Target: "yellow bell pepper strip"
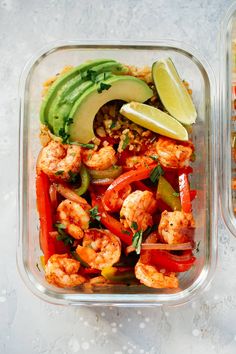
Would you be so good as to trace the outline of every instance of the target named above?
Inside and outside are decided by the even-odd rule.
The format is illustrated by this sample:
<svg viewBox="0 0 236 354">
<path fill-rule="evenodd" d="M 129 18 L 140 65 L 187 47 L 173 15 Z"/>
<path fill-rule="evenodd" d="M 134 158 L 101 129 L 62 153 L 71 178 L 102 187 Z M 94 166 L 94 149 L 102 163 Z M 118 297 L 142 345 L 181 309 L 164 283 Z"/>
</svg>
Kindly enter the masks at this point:
<svg viewBox="0 0 236 354">
<path fill-rule="evenodd" d="M 169 182 L 162 176 L 160 176 L 159 179 L 157 191 L 157 199 L 160 199 L 166 203 L 173 211 L 176 210 L 180 211 L 181 209 L 181 204 L 180 199 L 178 195 Z"/>
<path fill-rule="evenodd" d="M 81 186 L 79 188 L 75 189 L 76 194 L 80 196 L 84 194 L 85 194 L 88 189 L 90 182 L 90 176 L 86 168 L 82 165 L 80 169 Z"/>
<path fill-rule="evenodd" d="M 131 281 L 136 279 L 135 277 L 133 268 L 127 269 L 129 268 L 125 268 L 128 270 L 119 269 L 118 267 L 114 267 L 110 266 L 111 267 L 106 267 L 102 269 L 101 274 L 104 278 L 110 281 L 115 282 L 122 283 Z"/>
</svg>

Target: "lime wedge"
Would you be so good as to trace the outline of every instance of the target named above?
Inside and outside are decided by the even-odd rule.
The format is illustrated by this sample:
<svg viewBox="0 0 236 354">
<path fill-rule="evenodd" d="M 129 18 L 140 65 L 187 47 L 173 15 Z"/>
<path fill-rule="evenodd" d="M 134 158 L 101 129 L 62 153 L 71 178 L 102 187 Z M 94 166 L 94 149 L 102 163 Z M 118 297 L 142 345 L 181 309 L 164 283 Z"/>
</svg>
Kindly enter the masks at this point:
<svg viewBox="0 0 236 354">
<path fill-rule="evenodd" d="M 197 115 L 195 107 L 192 100 L 177 71 L 171 59 L 169 58 L 160 60 L 154 63 L 152 67 L 152 74 L 154 83 L 159 96 L 166 110 L 175 118 L 182 123 L 188 125 L 194 123 L 196 119 Z"/>
<path fill-rule="evenodd" d="M 187 131 L 182 124 L 172 117 L 166 113 L 152 106 L 151 106 L 137 102 L 132 102 L 123 105 L 120 110 L 120 113 L 135 123 L 141 126 L 159 134 L 178 140 L 187 141 L 188 139 L 188 135 Z"/>
</svg>

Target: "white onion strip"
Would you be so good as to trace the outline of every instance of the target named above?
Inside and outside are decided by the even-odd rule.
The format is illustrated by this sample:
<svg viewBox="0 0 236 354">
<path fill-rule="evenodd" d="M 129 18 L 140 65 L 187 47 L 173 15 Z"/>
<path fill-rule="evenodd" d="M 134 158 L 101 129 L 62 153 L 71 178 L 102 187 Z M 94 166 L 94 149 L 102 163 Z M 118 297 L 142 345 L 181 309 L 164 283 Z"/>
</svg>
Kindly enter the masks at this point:
<svg viewBox="0 0 236 354">
<path fill-rule="evenodd" d="M 189 250 L 193 248 L 191 241 L 186 243 L 174 244 L 155 243 L 142 243 L 141 248 L 143 250 L 167 250 L 171 251 L 184 250 Z M 126 248 L 126 252 L 129 253 L 135 251 L 135 248 L 131 245 Z"/>
</svg>

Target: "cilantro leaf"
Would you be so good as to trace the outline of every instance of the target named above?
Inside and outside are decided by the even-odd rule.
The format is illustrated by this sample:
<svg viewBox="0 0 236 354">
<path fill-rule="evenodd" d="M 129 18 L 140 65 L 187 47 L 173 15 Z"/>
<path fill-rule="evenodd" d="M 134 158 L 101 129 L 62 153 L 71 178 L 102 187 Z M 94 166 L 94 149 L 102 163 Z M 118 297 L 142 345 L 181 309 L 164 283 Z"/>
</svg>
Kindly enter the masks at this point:
<svg viewBox="0 0 236 354">
<path fill-rule="evenodd" d="M 66 228 L 64 224 L 58 223 L 57 223 L 53 226 L 57 227 L 58 233 L 57 237 L 55 238 L 59 241 L 63 241 L 64 244 L 69 246 L 73 246 L 74 242 L 74 238 L 67 234 L 64 230 Z"/>
<path fill-rule="evenodd" d="M 110 124 L 110 129 L 116 128 L 115 127 L 116 125 L 116 121 L 112 121 L 111 126 Z"/>
<path fill-rule="evenodd" d="M 181 194 L 180 193 L 176 192 L 173 192 L 173 196 L 177 197 Z"/>
<path fill-rule="evenodd" d="M 89 210 L 90 218 L 94 220 L 96 220 L 100 222 L 101 218 L 100 214 L 98 210 L 98 207 L 96 206 L 94 207 Z"/>
<path fill-rule="evenodd" d="M 127 132 L 126 135 L 122 145 L 122 150 L 125 150 L 128 145 L 130 141 L 128 134 Z"/>
<path fill-rule="evenodd" d="M 133 235 L 132 242 L 132 246 L 136 249 L 136 253 L 139 254 L 140 254 L 142 241 L 143 233 L 141 229 L 140 231 L 138 231 Z"/>
<path fill-rule="evenodd" d="M 58 170 L 55 174 L 56 176 L 61 175 L 64 173 L 64 170 Z"/>
<path fill-rule="evenodd" d="M 136 222 L 134 221 L 132 221 L 131 226 L 132 229 L 137 230 L 138 228 L 138 226 Z"/>
<path fill-rule="evenodd" d="M 130 235 L 130 231 L 126 230 L 122 230 L 122 233 L 125 234 Z"/>
<path fill-rule="evenodd" d="M 68 138 L 69 140 L 70 135 L 65 132 L 65 128 L 60 128 L 59 131 L 59 135 L 62 139 L 62 143 L 68 143 Z"/>
<path fill-rule="evenodd" d="M 70 142 L 71 145 L 76 145 L 89 149 L 94 149 L 95 145 L 95 144 L 90 143 L 86 144 L 75 142 Z"/>
<path fill-rule="evenodd" d="M 200 242 L 202 241 L 198 241 L 196 245 L 196 253 L 199 253 L 200 249 L 199 246 L 200 248 Z"/>
<path fill-rule="evenodd" d="M 158 165 L 151 171 L 150 176 L 150 178 L 153 183 L 157 182 L 159 180 L 160 176 L 164 175 L 164 172 L 161 166 L 159 165 Z"/>
<path fill-rule="evenodd" d="M 73 118 L 68 117 L 66 118 L 65 119 L 65 125 L 69 126 L 69 125 L 73 124 Z"/>
<path fill-rule="evenodd" d="M 152 158 L 155 162 L 156 161 L 158 160 L 158 155 L 152 155 L 148 157 Z"/>
<path fill-rule="evenodd" d="M 78 173 L 70 171 L 68 172 L 70 177 L 69 182 L 72 183 L 76 183 L 78 178 Z"/>
<path fill-rule="evenodd" d="M 100 82 L 98 89 L 97 87 L 97 92 L 100 93 L 104 90 L 108 90 L 111 86 L 111 84 L 108 84 L 104 82 Z"/>
</svg>

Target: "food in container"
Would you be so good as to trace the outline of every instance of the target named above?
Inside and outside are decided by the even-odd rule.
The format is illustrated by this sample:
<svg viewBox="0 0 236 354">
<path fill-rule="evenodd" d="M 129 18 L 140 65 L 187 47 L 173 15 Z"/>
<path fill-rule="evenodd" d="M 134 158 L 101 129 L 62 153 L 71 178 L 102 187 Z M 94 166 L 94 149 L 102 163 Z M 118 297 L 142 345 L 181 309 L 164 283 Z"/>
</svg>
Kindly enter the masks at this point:
<svg viewBox="0 0 236 354">
<path fill-rule="evenodd" d="M 214 224 L 215 214 L 206 206 L 214 200 L 213 175 L 212 165 L 207 163 L 210 161 L 214 163 L 214 150 L 210 159 L 208 147 L 212 143 L 208 139 L 209 127 L 208 123 L 211 119 L 210 112 L 205 106 L 205 102 L 210 100 L 209 83 L 209 78 L 200 61 L 193 62 L 188 53 L 172 47 L 152 46 L 147 49 L 141 46 L 130 48 L 131 52 L 122 46 L 118 52 L 115 47 L 99 48 L 81 47 L 61 48 L 42 57 L 31 69 L 26 81 L 25 102 L 30 104 L 24 106 L 24 140 L 27 135 L 30 139 L 37 134 L 39 127 L 37 120 L 41 102 L 40 91 L 36 82 L 41 82 L 52 74 L 52 67 L 55 71 L 55 57 L 57 57 L 56 69 L 58 73 L 62 67 L 69 64 L 75 67 L 78 62 L 82 63 L 89 59 L 97 60 L 105 57 L 114 59 L 122 63 L 132 63 L 137 67 L 150 66 L 156 59 L 158 53 L 172 58 L 182 75 L 187 81 L 190 76 L 190 86 L 193 92 L 193 97 L 198 113 L 198 118 L 192 133 L 192 140 L 196 148 L 196 159 L 194 163 L 194 168 L 198 172 L 192 174 L 190 183 L 193 189 L 197 189 L 197 197 L 193 202 L 194 217 L 196 220 L 195 239 L 199 252 L 194 266 L 187 272 L 182 273 L 179 277 L 179 284 L 172 289 L 165 287 L 161 289 L 155 289 L 149 286 L 134 284 L 128 287 L 121 282 L 118 286 L 114 286 L 114 278 L 121 276 L 114 269 L 114 264 L 100 269 L 102 278 L 110 277 L 110 282 L 101 287 L 95 280 L 92 288 L 84 287 L 66 289 L 49 285 L 44 279 L 43 269 L 39 262 L 40 250 L 35 241 L 38 237 L 35 232 L 38 217 L 35 207 L 35 196 L 34 188 L 36 159 L 39 149 L 39 144 L 32 145 L 25 141 L 23 153 L 32 158 L 21 160 L 25 167 L 24 171 L 29 171 L 29 177 L 28 181 L 24 178 L 22 187 L 27 191 L 22 201 L 29 223 L 24 219 L 22 226 L 27 238 L 21 239 L 25 247 L 22 248 L 25 267 L 23 271 L 24 278 L 34 291 L 50 301 L 61 303 L 79 303 L 83 302 L 96 303 L 119 303 L 124 304 L 133 303 L 177 303 L 192 296 L 210 276 L 214 267 L 215 257 L 213 246 L 214 242 L 214 236 L 211 231 Z M 56 183 L 56 188 L 51 192 L 52 200 L 55 196 L 55 190 L 59 194 L 68 193 L 67 186 Z M 108 167 L 108 175 L 103 176 L 103 183 L 110 183 L 112 179 L 117 180 L 118 176 L 113 175 Z M 137 107 L 131 105 L 124 105 L 124 113 L 137 110 Z M 140 242 L 134 243 L 127 251 L 137 257 L 134 250 Z M 160 178 L 159 194 L 162 189 L 167 190 L 165 182 Z M 98 132 L 103 135 L 105 128 L 97 125 Z M 137 181 L 137 191 L 141 191 L 142 182 Z M 47 130 L 44 129 L 44 142 L 46 145 L 47 135 Z M 92 176 L 93 180 L 99 179 L 97 172 Z M 171 205 L 175 208 L 178 203 L 171 200 Z M 85 141 L 79 144 L 91 144 L 91 141 Z M 81 277 L 87 278 L 87 274 L 80 274 Z M 86 269 L 85 263 L 79 267 Z M 148 112 L 141 110 L 143 116 Z M 141 249 L 146 247 L 143 242 Z M 86 172 L 83 176 L 86 182 Z M 102 188 L 98 184 L 95 188 Z M 72 265 L 76 271 L 76 264 Z M 122 144 L 126 142 L 124 137 Z M 165 196 L 167 203 L 169 198 Z M 216 207 L 214 203 L 213 207 L 214 211 Z M 161 242 L 162 246 L 167 242 Z M 73 139 L 77 139 L 76 134 Z M 198 138 L 198 144 L 195 143 Z"/>
</svg>

